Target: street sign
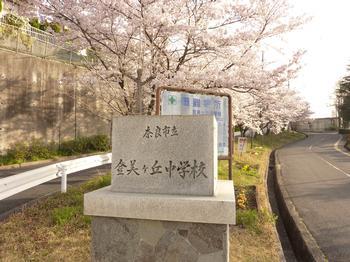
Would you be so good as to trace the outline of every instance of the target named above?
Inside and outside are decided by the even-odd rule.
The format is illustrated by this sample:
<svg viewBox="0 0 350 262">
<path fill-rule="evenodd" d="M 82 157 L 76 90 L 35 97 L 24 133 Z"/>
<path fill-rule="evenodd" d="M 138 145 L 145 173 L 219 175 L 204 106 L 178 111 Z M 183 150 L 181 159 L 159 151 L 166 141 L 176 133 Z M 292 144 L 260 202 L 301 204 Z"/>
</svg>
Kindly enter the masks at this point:
<svg viewBox="0 0 350 262">
<path fill-rule="evenodd" d="M 184 92 L 164 90 L 161 94 L 161 115 L 214 115 L 217 121 L 218 127 L 218 156 L 229 156 L 229 110 L 228 106 L 229 104 L 227 96 L 218 96 L 207 94 L 195 94 L 182 91 Z"/>
<path fill-rule="evenodd" d="M 242 153 L 241 154 L 246 152 L 247 148 L 247 138 L 245 137 L 239 137 L 238 140 L 238 153 Z"/>
</svg>

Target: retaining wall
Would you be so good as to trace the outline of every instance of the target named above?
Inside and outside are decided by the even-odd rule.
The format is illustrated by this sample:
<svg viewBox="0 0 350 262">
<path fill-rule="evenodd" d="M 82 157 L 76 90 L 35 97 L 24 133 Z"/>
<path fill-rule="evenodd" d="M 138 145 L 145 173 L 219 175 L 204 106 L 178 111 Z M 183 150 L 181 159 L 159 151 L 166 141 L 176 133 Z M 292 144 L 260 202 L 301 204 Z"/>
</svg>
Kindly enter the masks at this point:
<svg viewBox="0 0 350 262">
<path fill-rule="evenodd" d="M 63 84 L 63 79 L 68 76 L 76 79 L 79 75 L 84 74 L 84 69 L 71 65 L 5 50 L 0 49 L 0 152 L 3 152 L 11 144 L 18 141 L 25 141 L 34 138 L 40 138 L 46 141 L 54 141 L 58 142 L 67 138 L 71 138 L 75 136 L 98 134 L 109 134 L 110 129 L 109 124 L 91 113 L 95 110 L 87 110 L 80 106 L 80 104 L 89 104 L 92 109 L 98 110 L 99 105 L 96 100 L 84 96 L 84 91 L 83 87 L 79 87 L 78 83 L 70 83 L 69 86 Z"/>
</svg>

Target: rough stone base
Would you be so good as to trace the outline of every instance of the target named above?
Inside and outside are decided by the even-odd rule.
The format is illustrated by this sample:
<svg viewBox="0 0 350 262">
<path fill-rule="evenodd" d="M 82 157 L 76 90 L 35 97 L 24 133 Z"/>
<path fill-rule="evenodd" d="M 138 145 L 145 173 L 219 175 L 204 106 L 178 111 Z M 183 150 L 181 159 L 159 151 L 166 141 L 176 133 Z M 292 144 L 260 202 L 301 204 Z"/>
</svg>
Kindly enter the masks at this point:
<svg viewBox="0 0 350 262">
<path fill-rule="evenodd" d="M 220 262 L 229 260 L 229 226 L 224 224 L 190 223 L 163 221 L 117 218 L 100 217 L 94 216 L 92 219 L 92 261 L 99 261 L 128 262 Z"/>
</svg>

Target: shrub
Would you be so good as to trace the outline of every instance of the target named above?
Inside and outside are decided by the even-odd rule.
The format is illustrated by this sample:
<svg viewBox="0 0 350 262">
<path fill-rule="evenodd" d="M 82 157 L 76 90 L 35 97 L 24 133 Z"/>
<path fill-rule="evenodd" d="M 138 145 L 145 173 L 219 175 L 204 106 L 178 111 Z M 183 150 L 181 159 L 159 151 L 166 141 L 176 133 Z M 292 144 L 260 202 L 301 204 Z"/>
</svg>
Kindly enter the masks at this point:
<svg viewBox="0 0 350 262">
<path fill-rule="evenodd" d="M 64 141 L 62 142 L 59 148 L 60 153 L 63 155 L 72 155 L 82 153 L 87 153 L 91 152 L 88 149 L 88 143 L 89 139 L 85 137 L 78 137 L 78 138 L 74 140 L 70 140 Z"/>
<path fill-rule="evenodd" d="M 11 148 L 7 151 L 6 158 L 9 163 L 5 163 L 5 164 L 18 163 L 23 163 L 26 159 L 27 154 L 28 156 L 28 146 L 27 144 L 18 142 L 18 143 L 13 144 Z"/>
<path fill-rule="evenodd" d="M 5 15 L 4 18 L 5 23 L 6 23 L 13 26 L 21 28 L 22 27 L 26 24 L 26 23 L 23 18 L 20 17 L 11 13 L 9 13 Z"/>
<path fill-rule="evenodd" d="M 80 137 L 74 140 L 69 140 L 65 141 L 59 146 L 55 143 L 50 143 L 48 144 L 38 139 L 32 139 L 29 144 L 21 142 L 16 143 L 12 145 L 5 155 L 0 156 L 0 165 L 17 164 L 22 163 L 26 161 L 33 161 L 45 159 L 51 159 L 57 156 L 66 156 L 110 150 L 110 141 L 107 135 L 95 135 L 90 137 Z"/>
<path fill-rule="evenodd" d="M 60 24 L 56 22 L 51 22 L 50 24 L 50 28 L 56 33 L 60 33 L 62 30 L 62 28 Z"/>
<path fill-rule="evenodd" d="M 30 25 L 35 28 L 40 29 L 40 22 L 38 18 L 32 18 L 29 22 Z"/>
<path fill-rule="evenodd" d="M 78 138 L 74 140 L 70 140 L 62 142 L 59 149 L 61 154 L 66 155 L 72 155 L 80 153 L 87 153 L 99 151 L 106 151 L 110 150 L 110 141 L 107 135 L 96 135 L 95 136 L 85 137 L 78 137 Z"/>
<path fill-rule="evenodd" d="M 55 153 L 52 147 L 53 146 L 48 145 L 41 140 L 37 139 L 33 139 L 29 145 L 29 146 L 26 152 L 26 157 L 25 159 L 29 161 L 34 161 L 42 159 L 47 159 L 51 158 L 55 156 Z"/>
<path fill-rule="evenodd" d="M 90 138 L 91 142 L 90 140 L 91 146 L 91 150 L 98 151 L 107 151 L 111 149 L 110 142 L 110 140 L 108 136 L 104 135 L 95 135 Z"/>
</svg>

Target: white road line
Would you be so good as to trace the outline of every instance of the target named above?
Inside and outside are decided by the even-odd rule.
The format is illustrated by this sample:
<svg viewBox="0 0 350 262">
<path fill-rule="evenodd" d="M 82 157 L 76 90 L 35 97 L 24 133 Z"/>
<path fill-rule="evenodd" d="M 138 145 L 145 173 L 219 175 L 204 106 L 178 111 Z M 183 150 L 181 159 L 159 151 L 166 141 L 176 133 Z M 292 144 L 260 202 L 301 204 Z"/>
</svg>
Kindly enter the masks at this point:
<svg viewBox="0 0 350 262">
<path fill-rule="evenodd" d="M 310 147 L 309 145 L 309 150 L 312 150 L 312 146 L 313 148 L 312 144 Z"/>
<path fill-rule="evenodd" d="M 350 154 L 346 152 L 345 152 L 339 148 L 339 144 L 342 139 L 342 138 L 341 136 L 335 144 L 334 143 L 334 148 L 335 150 L 344 154 L 348 156 L 350 156 Z"/>
<path fill-rule="evenodd" d="M 330 162 L 319 156 L 318 156 L 320 159 L 329 165 L 345 175 L 349 177 L 350 177 L 350 174 L 347 173 L 334 165 L 330 163 Z"/>
</svg>

